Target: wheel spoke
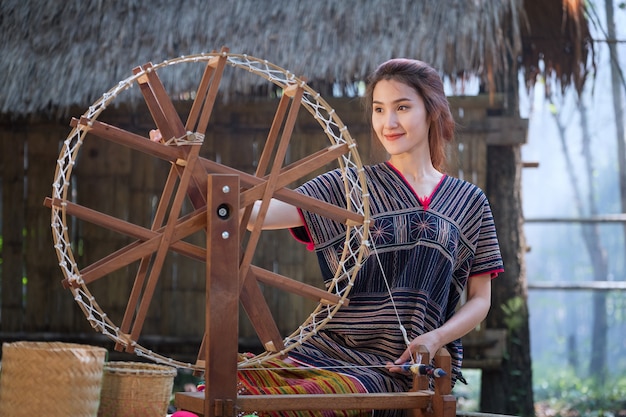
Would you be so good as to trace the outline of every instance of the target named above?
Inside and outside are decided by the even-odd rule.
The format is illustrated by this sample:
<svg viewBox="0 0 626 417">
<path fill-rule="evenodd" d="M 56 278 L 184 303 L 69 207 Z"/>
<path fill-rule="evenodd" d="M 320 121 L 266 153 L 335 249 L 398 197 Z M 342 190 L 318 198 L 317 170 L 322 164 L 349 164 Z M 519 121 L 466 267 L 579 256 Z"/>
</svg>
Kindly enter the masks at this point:
<svg viewBox="0 0 626 417">
<path fill-rule="evenodd" d="M 151 256 L 144 256 L 141 260 L 131 291 L 120 328 L 123 333 L 128 334 L 130 330 L 134 313 L 134 309 L 140 299 L 141 293 L 150 264 Z M 174 192 L 179 172 L 175 169 L 176 165 L 172 165 L 161 196 L 155 215 L 151 229 L 154 231 L 163 226 L 167 211 L 168 206 L 167 202 L 169 202 Z M 115 346 L 115 350 L 120 351 L 123 349 L 123 345 L 118 342 Z"/>
<path fill-rule="evenodd" d="M 98 269 L 105 263 L 121 254 L 133 250 L 136 246 L 144 244 L 152 239 L 158 238 L 164 229 L 151 230 L 67 201 L 47 198 L 43 201 L 45 206 L 51 208 L 64 206 L 67 214 L 101 227 L 120 233 L 139 240 L 128 245 L 108 256 L 82 269 L 82 273 L 91 273 L 86 281 L 87 284 L 109 273 L 113 272 L 119 268 L 107 270 Z M 202 208 L 180 218 L 171 241 L 171 250 L 193 259 L 201 261 L 205 261 L 206 249 L 180 240 L 206 227 L 206 208 Z M 120 268 L 138 260 L 142 256 L 128 257 L 127 263 L 120 264 Z M 92 273 L 96 269 L 99 273 Z"/>
<path fill-rule="evenodd" d="M 228 52 L 228 48 L 223 47 L 221 51 L 221 56 L 210 59 L 205 70 L 187 121 L 186 130 L 198 132 L 204 135 L 205 134 L 217 95 L 220 82 L 226 62 L 226 57 L 225 53 Z M 198 122 L 198 112 L 199 114 L 202 107 L 202 112 Z M 209 80 L 212 74 L 212 81 Z M 210 87 L 207 86 L 210 81 Z"/>
<path fill-rule="evenodd" d="M 240 301 L 263 346 L 267 351 L 276 352 L 284 348 L 282 337 L 274 320 L 270 309 L 265 300 L 264 296 L 255 279 L 249 277 L 243 284 L 239 295 Z"/>
<path fill-rule="evenodd" d="M 134 74 L 144 73 L 137 80 L 145 101 L 156 125 L 165 140 L 176 138 L 183 138 L 186 134 L 186 130 L 173 104 L 151 63 L 147 63 L 140 67 L 136 67 L 133 71 Z"/>
<path fill-rule="evenodd" d="M 73 127 L 78 127 L 86 131 L 99 137 L 161 159 L 175 163 L 178 160 L 185 159 L 187 151 L 184 146 L 177 147 L 169 146 L 163 146 L 162 144 L 150 141 L 146 137 L 138 135 L 108 124 L 82 116 L 79 120 L 73 118 L 70 124 Z"/>
<path fill-rule="evenodd" d="M 172 203 L 167 224 L 161 238 L 160 244 L 151 267 L 150 273 L 136 315 L 130 334 L 133 340 L 137 340 L 143 326 L 147 313 L 166 255 L 170 249 L 170 245 L 175 229 L 189 185 L 192 179 L 193 168 L 198 158 L 200 147 L 193 147 L 190 152 L 186 164 L 177 192 Z"/>
<path fill-rule="evenodd" d="M 292 95 L 291 105 L 283 129 L 282 135 L 277 147 L 272 167 L 257 216 L 255 225 L 251 232 L 240 263 L 239 278 L 240 289 L 245 280 L 260 237 L 262 228 L 258 226 L 263 224 L 269 204 L 277 188 L 276 183 L 281 170 L 296 121 L 298 112 L 302 103 L 303 89 L 301 86 L 292 86 L 296 90 L 288 92 L 286 88 L 284 95 Z"/>
<path fill-rule="evenodd" d="M 266 176 L 270 163 L 271 155 L 274 151 L 280 130 L 282 124 L 289 106 L 290 98 L 284 93 L 280 100 L 269 132 L 261 155 L 259 159 L 257 169 L 254 177 L 260 178 Z M 252 208 L 247 206 L 252 202 L 261 199 L 265 190 L 265 182 L 258 184 L 263 186 L 258 194 L 248 199 L 247 203 L 241 205 L 246 208 L 241 219 L 240 230 L 240 237 L 242 240 L 245 235 Z M 245 199 L 242 194 L 240 201 Z"/>
<path fill-rule="evenodd" d="M 255 266 L 251 266 L 250 272 L 254 278 L 258 281 L 271 286 L 279 288 L 290 293 L 302 296 L 326 305 L 336 305 L 341 301 L 341 297 L 330 293 L 317 287 L 309 285 Z M 343 305 L 348 305 L 347 299 Z"/>
<path fill-rule="evenodd" d="M 124 248 L 116 251 L 109 256 L 96 263 L 93 264 L 88 267 L 81 270 L 82 277 L 85 284 L 90 284 L 99 279 L 111 273 L 127 266 L 145 257 L 150 256 L 158 249 L 162 237 L 158 235 L 144 242 L 134 242 L 128 245 Z"/>
<path fill-rule="evenodd" d="M 151 63 L 149 63 L 135 69 L 133 73 L 138 74 L 143 73 L 137 80 L 144 98 L 157 127 L 161 132 L 162 136 L 166 141 L 172 139 L 181 139 L 187 137 L 187 131 L 161 81 Z M 202 176 L 195 176 L 191 179 L 194 186 L 188 188 L 188 194 L 195 208 L 206 204 L 205 190 L 206 188 L 206 181 L 201 180 Z"/>
<path fill-rule="evenodd" d="M 268 172 L 268 168 L 270 167 L 271 157 L 276 147 L 276 143 L 279 136 L 280 130 L 285 118 L 290 102 L 289 95 L 283 94 L 280 100 L 269 132 L 261 156 L 260 156 L 255 176 L 258 177 L 264 177 Z"/>
<path fill-rule="evenodd" d="M 106 124 L 98 121 L 91 121 L 87 119 L 81 119 L 80 124 L 86 126 L 91 125 L 90 132 L 98 136 L 169 161 L 175 162 L 185 157 L 182 147 L 171 147 L 152 142 L 143 137 Z M 335 220 L 345 222 L 349 220 L 357 224 L 363 224 L 363 216 L 349 210 L 345 210 L 332 205 L 321 202 L 312 198 L 305 198 L 294 191 L 283 188 L 278 188 L 273 196 L 294 205 L 302 204 L 302 208 L 319 213 L 323 213 Z M 242 184 L 247 187 L 255 187 L 264 183 L 264 180 L 235 169 L 201 157 L 200 162 L 207 172 L 214 173 L 235 174 L 240 176 Z M 343 152 L 345 145 L 339 145 L 320 151 L 319 159 L 314 155 L 302 161 L 307 167 L 306 171 L 317 169 L 319 165 L 323 166 L 331 154 Z M 286 167 L 285 176 L 281 174 L 277 183 L 277 187 L 283 187 L 292 182 L 293 178 L 297 179 L 300 172 L 293 170 L 293 164 Z M 245 207 L 259 199 L 257 190 L 242 193 L 241 206 Z M 293 172 L 298 172 L 292 177 Z"/>
<path fill-rule="evenodd" d="M 297 180 L 337 159 L 342 155 L 346 153 L 348 147 L 345 143 L 341 145 L 334 145 L 319 151 L 307 158 L 303 159 L 284 168 L 278 178 L 275 186 L 281 188 Z M 243 192 L 242 193 L 242 199 L 245 204 L 262 198 L 267 183 L 263 182 Z"/>
</svg>

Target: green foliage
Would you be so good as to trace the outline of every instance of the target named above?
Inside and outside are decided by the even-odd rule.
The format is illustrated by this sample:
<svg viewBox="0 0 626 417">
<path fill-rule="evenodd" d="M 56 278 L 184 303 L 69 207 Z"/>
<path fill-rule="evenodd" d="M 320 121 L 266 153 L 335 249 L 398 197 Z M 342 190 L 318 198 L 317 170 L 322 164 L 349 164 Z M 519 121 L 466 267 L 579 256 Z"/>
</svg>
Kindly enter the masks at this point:
<svg viewBox="0 0 626 417">
<path fill-rule="evenodd" d="M 509 330 L 513 331 L 521 327 L 524 323 L 525 314 L 523 314 L 525 306 L 524 305 L 524 299 L 518 296 L 510 299 L 505 303 L 501 305 L 501 308 L 504 313 L 503 321 Z"/>
<path fill-rule="evenodd" d="M 564 416 L 571 417 L 604 417 L 622 415 L 626 412 L 626 375 L 620 375 L 601 384 L 592 378 L 581 378 L 575 375 L 574 371 L 570 369 L 556 372 L 551 372 L 547 370 L 536 372 L 541 375 L 535 378 L 534 394 L 536 403 L 541 404 L 543 409 L 548 409 L 546 413 L 558 417 Z"/>
<path fill-rule="evenodd" d="M 480 399 L 481 379 L 482 371 L 475 369 L 462 369 L 463 376 L 467 382 L 467 385 L 460 382 L 455 383 L 452 394 L 457 398 L 457 409 L 462 411 L 471 412 L 475 412 L 480 411 L 479 406 Z"/>
</svg>

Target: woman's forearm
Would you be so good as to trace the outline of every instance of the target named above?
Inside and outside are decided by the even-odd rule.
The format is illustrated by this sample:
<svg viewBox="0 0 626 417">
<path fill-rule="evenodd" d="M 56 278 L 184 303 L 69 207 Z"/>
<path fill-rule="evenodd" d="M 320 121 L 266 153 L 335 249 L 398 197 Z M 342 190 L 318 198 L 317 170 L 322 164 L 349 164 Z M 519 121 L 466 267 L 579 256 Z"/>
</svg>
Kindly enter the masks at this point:
<svg viewBox="0 0 626 417">
<path fill-rule="evenodd" d="M 432 332 L 437 337 L 437 344 L 441 347 L 464 336 L 478 326 L 486 317 L 489 311 L 491 304 L 491 279 L 490 275 L 470 277 L 470 286 L 468 289 L 468 299 L 450 319 L 440 327 Z"/>
<path fill-rule="evenodd" d="M 449 343 L 460 338 L 468 333 L 476 327 L 486 316 L 490 308 L 491 302 L 491 278 L 490 274 L 471 277 L 468 286 L 468 298 L 466 302 L 448 321 L 438 328 L 423 334 L 410 341 L 410 346 L 394 363 L 389 369 L 394 372 L 402 372 L 402 368 L 394 365 L 398 365 L 415 360 L 415 355 L 418 351 L 420 346 L 424 346 L 430 353 L 432 358 L 438 350 Z"/>
<path fill-rule="evenodd" d="M 284 229 L 303 226 L 303 221 L 296 207 L 292 205 L 276 199 L 271 199 L 267 211 L 263 220 L 262 228 L 265 230 Z M 250 218 L 247 225 L 248 230 L 252 230 L 257 220 L 262 202 L 257 200 L 254 205 L 251 212 Z"/>
</svg>

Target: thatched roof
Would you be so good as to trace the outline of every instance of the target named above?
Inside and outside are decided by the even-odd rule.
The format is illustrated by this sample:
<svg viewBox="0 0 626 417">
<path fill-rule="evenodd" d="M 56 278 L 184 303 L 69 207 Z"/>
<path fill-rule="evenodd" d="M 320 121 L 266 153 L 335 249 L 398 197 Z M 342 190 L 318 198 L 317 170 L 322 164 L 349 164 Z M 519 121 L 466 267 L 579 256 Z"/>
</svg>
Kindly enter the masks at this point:
<svg viewBox="0 0 626 417">
<path fill-rule="evenodd" d="M 522 39 L 523 49 L 520 54 L 521 64 L 526 72 L 526 80 L 532 83 L 536 74 L 540 71 L 538 63 L 541 59 L 545 66 L 544 72 L 554 75 L 560 87 L 573 85 L 580 94 L 586 80 L 590 67 L 594 66 L 594 50 L 589 28 L 585 18 L 584 0 L 543 1 L 533 0 L 528 2 L 525 11 L 527 18 L 527 23 L 522 26 Z"/>
<path fill-rule="evenodd" d="M 323 1 L 293 0 L 102 0 L 80 1 L 54 0 L 1 0 L 0 5 L 0 114 L 22 115 L 63 111 L 74 105 L 84 106 L 90 104 L 119 81 L 128 77 L 134 67 L 149 62 L 157 63 L 169 58 L 215 50 L 227 45 L 232 53 L 244 53 L 265 59 L 313 82 L 321 80 L 346 84 L 363 78 L 379 63 L 391 57 L 414 57 L 429 62 L 447 76 L 476 75 L 493 88 L 493 76 L 507 72 L 509 63 L 522 51 L 521 34 L 525 18 L 524 4 L 537 4 L 537 0 L 466 1 L 462 0 L 327 0 Z M 178 73 L 175 88 L 181 91 L 196 88 L 198 79 Z M 227 82 L 223 87 L 226 94 L 233 93 L 235 85 Z M 236 88 L 245 93 L 246 86 L 239 83 Z"/>
</svg>

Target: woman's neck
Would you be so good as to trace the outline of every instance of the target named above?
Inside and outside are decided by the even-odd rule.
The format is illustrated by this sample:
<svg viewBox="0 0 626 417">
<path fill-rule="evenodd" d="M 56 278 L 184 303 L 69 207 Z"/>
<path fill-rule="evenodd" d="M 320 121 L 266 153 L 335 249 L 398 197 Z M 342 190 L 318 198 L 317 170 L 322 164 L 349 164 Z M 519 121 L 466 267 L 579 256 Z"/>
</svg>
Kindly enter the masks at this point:
<svg viewBox="0 0 626 417">
<path fill-rule="evenodd" d="M 429 158 L 427 162 L 420 164 L 413 160 L 392 157 L 388 161 L 405 179 L 413 189 L 419 198 L 424 198 L 430 196 L 440 182 L 444 174 L 435 169 Z"/>
<path fill-rule="evenodd" d="M 399 171 L 408 179 L 419 182 L 428 180 L 434 178 L 438 181 L 441 177 L 442 173 L 435 169 L 429 156 L 418 158 L 405 155 L 392 155 L 389 159 L 389 163 L 395 167 Z"/>
</svg>

